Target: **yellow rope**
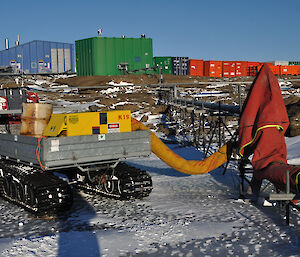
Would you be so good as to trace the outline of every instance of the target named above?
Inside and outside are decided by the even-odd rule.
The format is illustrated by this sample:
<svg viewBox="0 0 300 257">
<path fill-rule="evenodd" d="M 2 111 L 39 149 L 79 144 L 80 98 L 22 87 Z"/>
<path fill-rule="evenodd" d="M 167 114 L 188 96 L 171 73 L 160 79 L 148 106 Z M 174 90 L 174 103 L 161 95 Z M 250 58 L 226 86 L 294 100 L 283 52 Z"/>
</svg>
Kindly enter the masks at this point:
<svg viewBox="0 0 300 257">
<path fill-rule="evenodd" d="M 300 190 L 299 179 L 300 171 L 296 176 L 295 185 L 296 183 L 296 189 L 299 194 Z"/>
<path fill-rule="evenodd" d="M 278 130 L 282 130 L 282 131 L 284 130 L 282 126 L 278 125 L 266 125 L 264 126 L 263 126 L 257 129 L 255 133 L 254 138 L 252 140 L 241 147 L 239 152 L 242 157 L 243 157 L 243 154 L 241 152 L 244 148 L 253 143 L 256 138 L 257 135 L 260 130 L 267 128 L 276 128 Z"/>
</svg>

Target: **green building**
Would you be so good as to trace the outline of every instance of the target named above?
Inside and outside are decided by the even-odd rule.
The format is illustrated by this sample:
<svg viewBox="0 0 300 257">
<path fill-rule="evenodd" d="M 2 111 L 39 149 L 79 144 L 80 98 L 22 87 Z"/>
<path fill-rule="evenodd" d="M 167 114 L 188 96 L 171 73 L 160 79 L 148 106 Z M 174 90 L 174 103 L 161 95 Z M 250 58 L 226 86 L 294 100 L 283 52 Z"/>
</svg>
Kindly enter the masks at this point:
<svg viewBox="0 0 300 257">
<path fill-rule="evenodd" d="M 118 38 L 94 37 L 92 38 L 84 39 L 75 41 L 76 57 L 76 68 L 78 77 L 79 76 L 108 75 L 120 75 L 124 73 L 119 69 L 121 64 L 122 68 L 126 66 L 129 71 L 148 68 L 153 66 L 153 56 L 152 39 L 143 37 L 139 38 Z"/>
</svg>

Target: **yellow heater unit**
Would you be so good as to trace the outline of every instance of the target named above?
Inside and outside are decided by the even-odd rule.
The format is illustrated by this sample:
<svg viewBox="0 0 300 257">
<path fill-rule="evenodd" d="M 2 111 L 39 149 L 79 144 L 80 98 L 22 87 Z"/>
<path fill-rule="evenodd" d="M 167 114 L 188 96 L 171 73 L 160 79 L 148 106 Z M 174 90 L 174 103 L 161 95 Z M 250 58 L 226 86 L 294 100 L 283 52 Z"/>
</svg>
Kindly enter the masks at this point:
<svg viewBox="0 0 300 257">
<path fill-rule="evenodd" d="M 130 111 L 109 111 L 107 112 L 87 112 L 81 113 L 59 114 L 52 114 L 49 122 L 43 133 L 43 136 L 51 137 L 64 136 L 78 136 L 83 135 L 104 134 L 108 133 L 131 132 L 131 115 Z"/>
</svg>

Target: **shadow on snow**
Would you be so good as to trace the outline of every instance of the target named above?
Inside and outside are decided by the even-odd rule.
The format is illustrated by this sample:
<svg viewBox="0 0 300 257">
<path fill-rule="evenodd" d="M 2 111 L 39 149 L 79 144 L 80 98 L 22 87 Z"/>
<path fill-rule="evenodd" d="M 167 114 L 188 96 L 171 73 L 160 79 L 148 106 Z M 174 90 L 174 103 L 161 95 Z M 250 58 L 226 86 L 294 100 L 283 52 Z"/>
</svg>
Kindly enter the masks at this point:
<svg viewBox="0 0 300 257">
<path fill-rule="evenodd" d="M 97 256 L 101 256 L 101 251 L 97 237 L 97 236 L 90 223 L 90 220 L 96 217 L 96 212 L 94 208 L 74 189 L 74 201 L 73 206 L 70 211 L 59 217 L 61 227 L 59 235 L 58 246 L 58 252 L 57 257 L 70 257 L 68 256 L 77 257 L 81 257 L 83 256 L 88 257 Z"/>
</svg>

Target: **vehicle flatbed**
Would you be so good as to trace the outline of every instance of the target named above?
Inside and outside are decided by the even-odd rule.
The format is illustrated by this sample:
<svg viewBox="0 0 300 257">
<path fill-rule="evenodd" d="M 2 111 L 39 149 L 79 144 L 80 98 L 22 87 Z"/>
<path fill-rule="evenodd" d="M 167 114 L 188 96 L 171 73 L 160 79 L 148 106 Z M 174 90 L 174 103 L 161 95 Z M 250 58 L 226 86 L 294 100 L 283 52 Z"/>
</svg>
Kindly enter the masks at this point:
<svg viewBox="0 0 300 257">
<path fill-rule="evenodd" d="M 88 166 L 105 163 L 116 162 L 116 160 L 123 160 L 136 157 L 149 156 L 151 152 L 150 131 L 136 131 L 132 132 L 113 133 L 82 136 L 58 137 L 38 138 L 20 135 L 6 134 L 0 134 L 0 157 L 8 159 L 38 167 L 40 167 L 40 162 L 45 168 L 45 170 L 52 170 L 71 167 Z"/>
</svg>

